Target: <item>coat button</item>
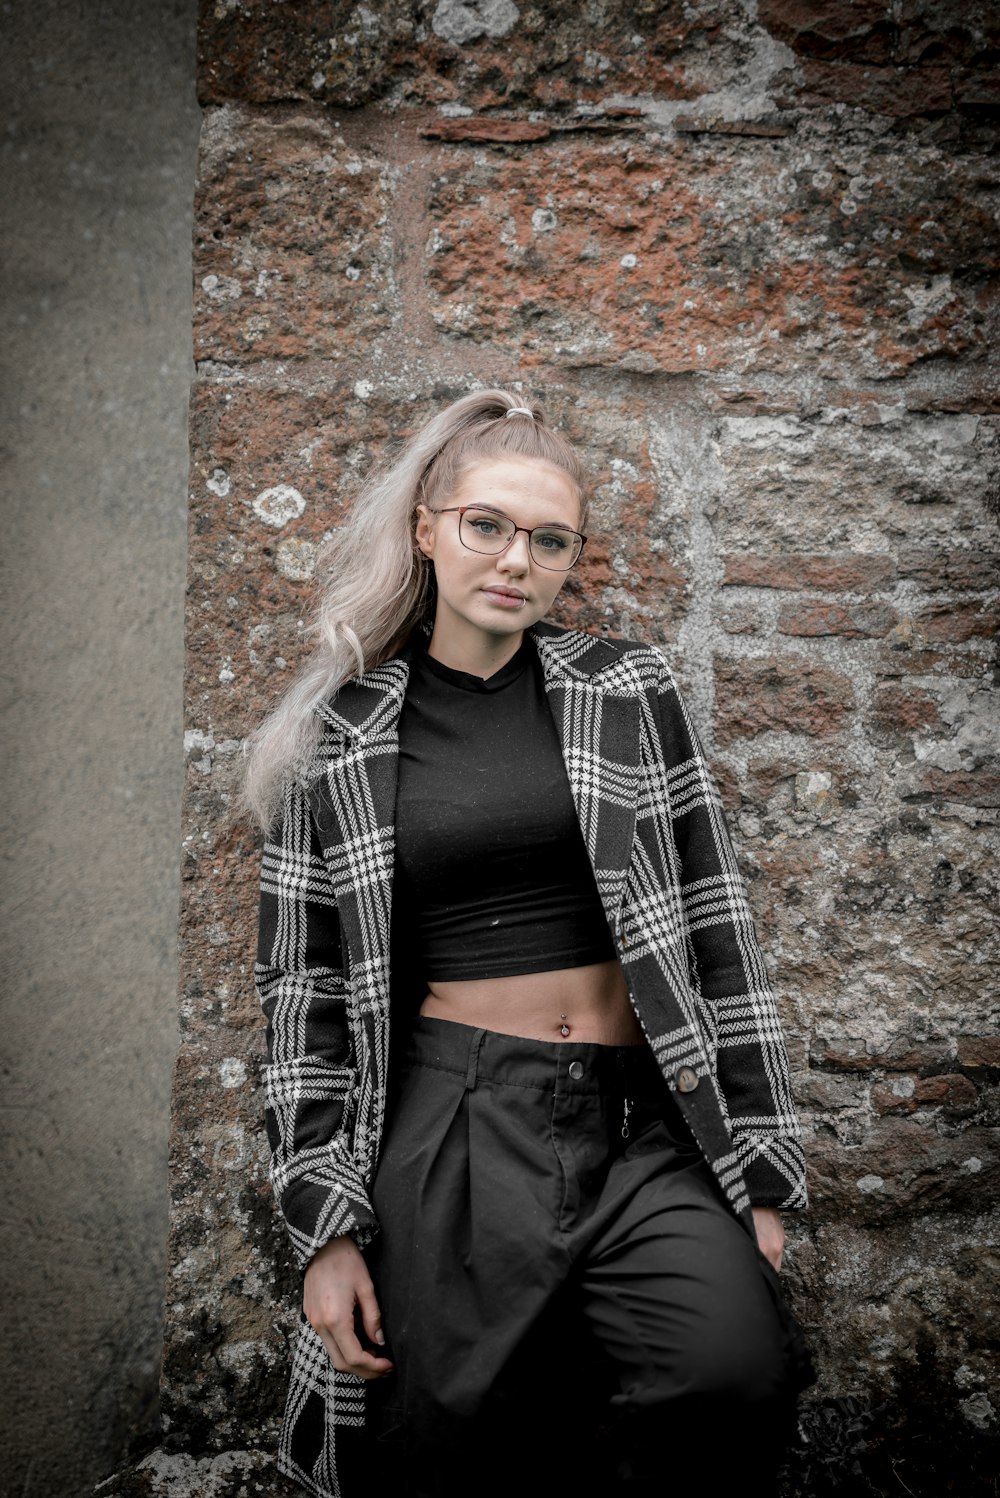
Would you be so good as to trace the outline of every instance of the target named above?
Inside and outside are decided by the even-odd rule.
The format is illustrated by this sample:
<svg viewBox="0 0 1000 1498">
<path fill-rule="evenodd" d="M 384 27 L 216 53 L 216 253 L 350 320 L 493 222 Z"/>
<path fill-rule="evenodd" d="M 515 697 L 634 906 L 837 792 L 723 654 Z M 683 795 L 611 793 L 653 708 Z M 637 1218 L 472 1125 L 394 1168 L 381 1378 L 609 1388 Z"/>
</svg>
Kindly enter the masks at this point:
<svg viewBox="0 0 1000 1498">
<path fill-rule="evenodd" d="M 584 1066 L 578 1061 L 573 1061 L 568 1068 L 568 1073 L 571 1079 L 578 1081 L 584 1076 Z"/>
<path fill-rule="evenodd" d="M 699 1084 L 699 1078 L 696 1072 L 690 1066 L 680 1066 L 675 1075 L 675 1084 L 678 1091 L 682 1093 L 689 1093 L 694 1091 Z"/>
</svg>

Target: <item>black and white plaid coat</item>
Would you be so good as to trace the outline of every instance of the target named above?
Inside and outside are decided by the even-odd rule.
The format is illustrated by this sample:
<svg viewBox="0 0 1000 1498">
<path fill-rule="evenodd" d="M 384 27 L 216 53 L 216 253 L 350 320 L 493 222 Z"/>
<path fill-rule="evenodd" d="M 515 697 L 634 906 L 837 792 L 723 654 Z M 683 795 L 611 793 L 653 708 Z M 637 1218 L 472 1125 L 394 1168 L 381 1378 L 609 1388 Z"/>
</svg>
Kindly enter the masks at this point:
<svg viewBox="0 0 1000 1498">
<path fill-rule="evenodd" d="M 749 1205 L 805 1206 L 804 1165 L 779 1021 L 717 793 L 692 723 L 662 653 L 646 645 L 608 640 L 542 623 L 532 629 L 576 807 L 633 1004 L 656 1058 L 735 1214 L 752 1230 Z M 286 785 L 283 811 L 264 843 L 256 988 L 268 1022 L 265 1097 L 272 1183 L 300 1268 L 332 1236 L 351 1233 L 362 1248 L 378 1229 L 369 1197 L 382 1135 L 390 1028 L 391 920 L 398 721 L 408 678 L 408 651 L 351 681 L 318 709 L 325 726 L 314 763 L 302 782 Z M 278 1455 L 279 1469 L 319 1498 L 353 1494 L 352 1472 L 364 1422 L 365 1380 L 335 1371 L 318 1336 L 301 1313 Z"/>
</svg>

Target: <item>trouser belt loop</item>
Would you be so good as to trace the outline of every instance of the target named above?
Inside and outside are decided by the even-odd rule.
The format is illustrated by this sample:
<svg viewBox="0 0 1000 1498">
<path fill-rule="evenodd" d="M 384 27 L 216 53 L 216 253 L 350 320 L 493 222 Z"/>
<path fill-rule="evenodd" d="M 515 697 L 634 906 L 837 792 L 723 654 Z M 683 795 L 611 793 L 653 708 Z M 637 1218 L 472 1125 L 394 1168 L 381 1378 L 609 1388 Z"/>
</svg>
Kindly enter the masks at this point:
<svg viewBox="0 0 1000 1498">
<path fill-rule="evenodd" d="M 475 1090 L 477 1084 L 479 1055 L 482 1044 L 486 1034 L 485 1030 L 477 1029 L 471 1041 L 469 1053 L 466 1081 L 466 1090 Z"/>
</svg>

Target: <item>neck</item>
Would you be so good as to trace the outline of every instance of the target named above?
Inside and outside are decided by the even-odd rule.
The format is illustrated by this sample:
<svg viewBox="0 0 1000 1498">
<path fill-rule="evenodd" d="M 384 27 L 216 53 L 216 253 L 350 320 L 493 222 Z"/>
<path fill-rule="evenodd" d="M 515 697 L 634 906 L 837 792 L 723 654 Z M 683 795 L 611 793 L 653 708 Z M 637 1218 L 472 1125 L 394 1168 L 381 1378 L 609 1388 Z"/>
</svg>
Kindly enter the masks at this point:
<svg viewBox="0 0 1000 1498">
<path fill-rule="evenodd" d="M 447 667 L 486 679 L 493 675 L 511 660 L 522 644 L 525 632 L 519 631 L 515 635 L 485 636 L 477 632 L 474 637 L 466 638 L 441 629 L 437 620 L 428 647 L 428 654 Z"/>
</svg>

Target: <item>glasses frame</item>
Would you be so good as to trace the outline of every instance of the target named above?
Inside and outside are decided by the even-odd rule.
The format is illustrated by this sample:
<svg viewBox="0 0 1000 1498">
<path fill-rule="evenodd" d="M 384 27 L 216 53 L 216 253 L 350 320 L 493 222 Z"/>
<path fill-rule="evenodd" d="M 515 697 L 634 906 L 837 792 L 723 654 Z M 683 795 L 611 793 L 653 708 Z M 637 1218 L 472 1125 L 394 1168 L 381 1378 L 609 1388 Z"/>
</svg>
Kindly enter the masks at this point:
<svg viewBox="0 0 1000 1498">
<path fill-rule="evenodd" d="M 474 554 L 496 556 L 502 555 L 514 541 L 519 530 L 528 536 L 529 556 L 534 564 L 546 570 L 565 572 L 572 570 L 579 560 L 587 540 L 585 534 L 557 524 L 542 525 L 531 528 L 518 526 L 503 512 L 483 504 L 472 504 L 454 507 L 441 507 L 432 514 L 457 513 L 459 517 L 458 527 L 460 543 Z M 498 551 L 482 551 L 470 545 L 464 540 L 462 532 L 462 520 L 466 512 L 471 510 L 484 512 L 506 521 L 515 527 L 507 542 Z M 538 561 L 532 549 L 531 542 L 535 531 L 549 532 L 554 530 L 563 531 L 569 536 L 577 537 L 581 543 L 576 556 L 568 567 L 554 567 Z"/>
</svg>

